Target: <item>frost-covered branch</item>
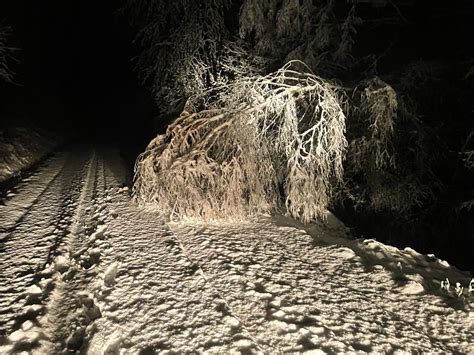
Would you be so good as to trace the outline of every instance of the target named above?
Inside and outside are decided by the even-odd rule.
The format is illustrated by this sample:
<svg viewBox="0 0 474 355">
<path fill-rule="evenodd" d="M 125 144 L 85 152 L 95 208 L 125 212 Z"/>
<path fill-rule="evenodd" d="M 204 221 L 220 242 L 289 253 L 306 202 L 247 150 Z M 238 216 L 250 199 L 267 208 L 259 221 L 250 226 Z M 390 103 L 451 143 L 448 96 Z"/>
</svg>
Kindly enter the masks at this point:
<svg viewBox="0 0 474 355">
<path fill-rule="evenodd" d="M 225 21 L 224 14 L 231 4 L 230 0 L 195 1 L 189 0 L 168 1 L 162 0 L 129 0 L 123 9 L 129 12 L 132 23 L 138 30 L 137 41 L 145 48 L 138 58 L 137 66 L 144 82 L 149 82 L 161 108 L 167 106 L 164 111 L 174 107 L 176 103 L 193 94 L 205 90 L 219 80 L 220 71 L 218 67 L 223 49 L 229 36 Z"/>
<path fill-rule="evenodd" d="M 278 1 L 256 0 L 245 0 L 241 8 L 239 32 L 241 38 L 253 42 L 257 53 L 277 59 L 281 62 L 285 63 L 290 60 L 301 60 L 310 66 L 312 70 L 334 72 L 334 68 L 345 68 L 351 57 L 354 40 L 358 27 L 361 23 L 361 19 L 357 15 L 355 5 L 346 4 L 342 6 L 336 6 L 337 2 L 333 0 L 290 0 Z"/>
</svg>

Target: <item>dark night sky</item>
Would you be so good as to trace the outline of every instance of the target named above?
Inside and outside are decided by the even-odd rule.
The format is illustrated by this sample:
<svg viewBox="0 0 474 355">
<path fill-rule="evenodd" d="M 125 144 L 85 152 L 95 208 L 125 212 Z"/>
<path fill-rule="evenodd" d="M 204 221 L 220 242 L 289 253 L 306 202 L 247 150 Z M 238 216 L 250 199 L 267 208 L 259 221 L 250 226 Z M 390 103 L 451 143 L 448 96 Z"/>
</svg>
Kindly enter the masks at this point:
<svg viewBox="0 0 474 355">
<path fill-rule="evenodd" d="M 115 13 L 120 1 L 69 1 L 51 0 L 43 2 L 34 2 L 26 0 L 3 2 L 0 6 L 0 18 L 5 18 L 5 23 L 15 28 L 15 41 L 21 49 L 22 63 L 19 67 L 17 81 L 23 85 L 21 94 L 24 98 L 29 115 L 38 121 L 49 122 L 67 121 L 74 124 L 73 129 L 83 129 L 87 135 L 97 135 L 109 138 L 127 134 L 133 139 L 141 139 L 152 108 L 152 100 L 136 79 L 131 60 L 137 53 L 137 49 L 132 45 L 133 33 L 124 18 Z M 141 116 L 138 121 L 135 116 Z"/>
</svg>

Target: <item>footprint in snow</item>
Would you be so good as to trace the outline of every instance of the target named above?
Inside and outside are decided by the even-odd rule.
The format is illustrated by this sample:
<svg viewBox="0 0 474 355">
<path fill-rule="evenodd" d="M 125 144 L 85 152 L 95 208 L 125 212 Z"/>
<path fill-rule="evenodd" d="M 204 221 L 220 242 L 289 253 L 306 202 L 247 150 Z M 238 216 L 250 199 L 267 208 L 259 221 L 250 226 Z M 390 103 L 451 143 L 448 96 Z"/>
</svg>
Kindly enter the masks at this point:
<svg viewBox="0 0 474 355">
<path fill-rule="evenodd" d="M 93 321 L 97 319 L 102 317 L 102 314 L 99 307 L 95 304 L 94 300 L 91 296 L 87 295 L 82 295 L 80 300 L 83 308 L 83 312 L 86 317 L 91 321 Z"/>
<path fill-rule="evenodd" d="M 114 285 L 115 284 L 115 280 L 119 267 L 118 263 L 112 263 L 107 269 L 104 274 L 104 285 L 110 287 Z"/>
<path fill-rule="evenodd" d="M 42 292 L 41 288 L 36 285 L 32 285 L 25 291 L 26 297 L 26 304 L 34 304 L 38 302 L 42 296 L 43 292 Z"/>
<path fill-rule="evenodd" d="M 86 269 L 90 269 L 92 267 L 97 264 L 99 264 L 101 255 L 100 249 L 96 248 L 89 250 L 87 253 L 82 256 L 81 257 L 81 266 Z"/>
<path fill-rule="evenodd" d="M 90 239 L 92 241 L 94 241 L 98 239 L 104 239 L 105 237 L 105 233 L 107 229 L 106 225 L 100 225 L 95 232 L 91 234 Z"/>
<path fill-rule="evenodd" d="M 61 255 L 57 257 L 54 262 L 54 269 L 60 273 L 63 273 L 69 269 L 70 264 L 69 259 Z"/>
<path fill-rule="evenodd" d="M 66 341 L 66 346 L 68 350 L 73 351 L 78 351 L 82 347 L 86 335 L 84 327 L 79 327 L 81 328 L 76 329 L 68 338 Z"/>
</svg>

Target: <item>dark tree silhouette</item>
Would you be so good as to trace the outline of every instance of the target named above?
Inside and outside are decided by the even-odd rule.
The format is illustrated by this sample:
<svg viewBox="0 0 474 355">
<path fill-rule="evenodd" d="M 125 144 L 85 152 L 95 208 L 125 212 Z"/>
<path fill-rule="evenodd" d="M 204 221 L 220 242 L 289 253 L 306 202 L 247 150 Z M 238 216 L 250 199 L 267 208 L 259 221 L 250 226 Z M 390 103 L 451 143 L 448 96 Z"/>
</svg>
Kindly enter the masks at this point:
<svg viewBox="0 0 474 355">
<path fill-rule="evenodd" d="M 11 62 L 14 58 L 14 52 L 16 50 L 9 45 L 9 39 L 11 35 L 12 31 L 11 27 L 0 25 L 0 80 L 7 82 L 12 82 L 14 74 L 10 66 Z"/>
</svg>

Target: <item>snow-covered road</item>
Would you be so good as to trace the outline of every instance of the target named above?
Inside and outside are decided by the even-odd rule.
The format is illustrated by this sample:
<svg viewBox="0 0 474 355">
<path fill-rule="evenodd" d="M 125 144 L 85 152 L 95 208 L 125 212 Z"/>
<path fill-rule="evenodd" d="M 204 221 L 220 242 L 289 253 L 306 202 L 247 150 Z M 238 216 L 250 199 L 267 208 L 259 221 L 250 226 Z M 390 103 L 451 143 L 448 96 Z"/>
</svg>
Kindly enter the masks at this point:
<svg viewBox="0 0 474 355">
<path fill-rule="evenodd" d="M 421 255 L 410 249 L 400 251 L 372 240 L 350 240 L 344 237 L 345 228 L 331 217 L 328 224 L 303 225 L 284 217 L 263 217 L 255 221 L 229 225 L 169 224 L 155 212 L 135 207 L 126 188 L 122 188 L 124 172 L 117 154 L 110 150 L 78 147 L 54 156 L 35 173 L 20 183 L 0 201 L 0 354 L 22 351 L 43 354 L 79 352 L 93 354 L 151 354 L 157 352 L 258 352 L 269 353 L 289 351 L 346 352 L 442 351 L 467 353 L 474 350 L 473 308 L 473 292 L 469 290 L 470 275 L 459 271 L 434 257 Z M 441 289 L 441 280 L 450 279 L 451 286 Z"/>
</svg>

